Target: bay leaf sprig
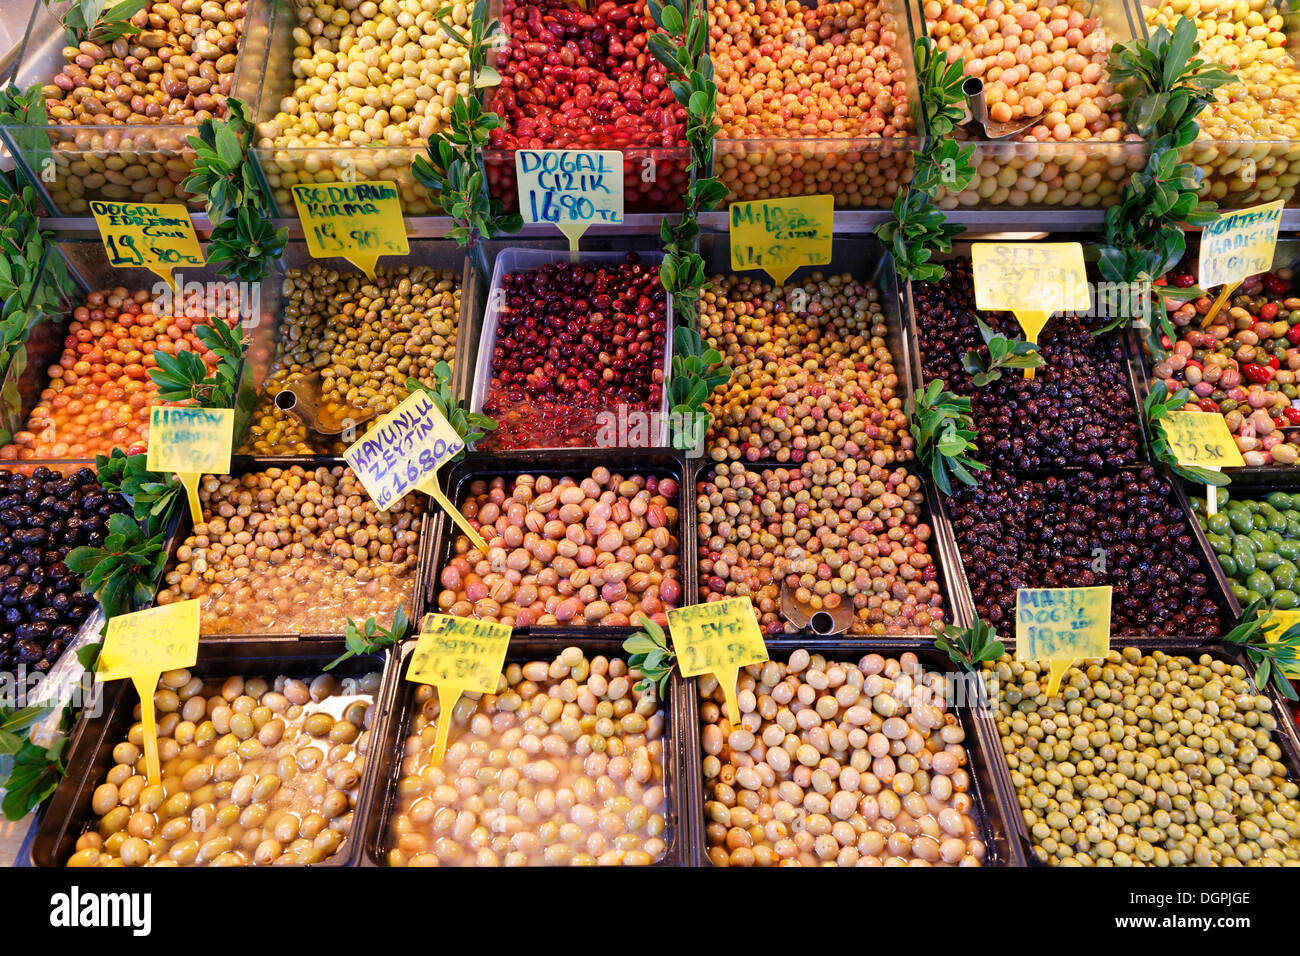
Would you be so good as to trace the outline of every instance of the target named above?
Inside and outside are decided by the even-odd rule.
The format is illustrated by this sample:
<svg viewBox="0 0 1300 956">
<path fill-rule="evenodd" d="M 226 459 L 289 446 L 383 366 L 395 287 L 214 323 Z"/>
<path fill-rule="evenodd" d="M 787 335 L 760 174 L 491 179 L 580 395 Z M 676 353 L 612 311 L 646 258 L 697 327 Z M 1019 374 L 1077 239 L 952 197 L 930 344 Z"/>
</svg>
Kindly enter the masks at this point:
<svg viewBox="0 0 1300 956">
<path fill-rule="evenodd" d="M 982 319 L 977 319 L 979 329 L 986 351 L 970 350 L 962 354 L 962 366 L 971 376 L 971 382 L 976 387 L 983 387 L 1002 378 L 1003 369 L 1035 369 L 1044 366 L 1044 360 L 1036 345 L 1018 337 L 1008 337 L 994 331 Z"/>
<path fill-rule="evenodd" d="M 624 641 L 623 648 L 629 655 L 628 662 L 629 668 L 640 672 L 641 678 L 633 687 L 638 694 L 655 688 L 661 701 L 666 698 L 670 678 L 676 662 L 676 657 L 661 626 L 651 619 L 645 619 L 640 630 L 634 632 Z"/>
<path fill-rule="evenodd" d="M 1230 483 L 1230 478 L 1222 472 L 1194 465 L 1180 463 L 1168 440 L 1164 425 L 1167 415 L 1185 407 L 1193 398 L 1192 392 L 1184 387 L 1171 395 L 1164 381 L 1158 380 L 1153 383 L 1143 403 L 1143 419 L 1149 445 L 1153 459 L 1165 464 L 1176 474 L 1190 481 L 1220 487 Z"/>
<path fill-rule="evenodd" d="M 974 622 L 970 627 L 961 627 L 951 624 L 935 627 L 935 646 L 946 654 L 953 663 L 974 670 L 982 663 L 1000 659 L 1006 652 L 993 626 L 976 614 Z"/>
<path fill-rule="evenodd" d="M 1257 599 L 1244 608 L 1234 627 L 1221 638 L 1222 642 L 1240 647 L 1250 661 L 1256 666 L 1256 685 L 1262 693 L 1270 682 L 1288 700 L 1297 701 L 1297 695 L 1287 675 L 1288 671 L 1300 673 L 1300 623 L 1292 625 L 1274 637 L 1268 634 L 1272 623 L 1271 611 L 1265 608 L 1263 599 Z"/>
<path fill-rule="evenodd" d="M 410 620 L 404 608 L 400 606 L 396 610 L 391 627 L 381 627 L 372 615 L 362 625 L 348 617 L 345 632 L 346 652 L 326 665 L 323 669 L 328 672 L 345 661 L 354 657 L 369 654 L 377 654 L 400 643 L 410 629 Z"/>
<path fill-rule="evenodd" d="M 917 389 L 907 404 L 910 430 L 916 444 L 915 455 L 930 472 L 939 490 L 946 495 L 952 495 L 954 478 L 963 484 L 974 485 L 978 482 L 972 472 L 987 470 L 987 466 L 971 456 L 979 451 L 975 441 L 977 435 L 971 415 L 971 399 L 946 391 L 943 380 L 934 379 L 923 389 Z"/>
</svg>

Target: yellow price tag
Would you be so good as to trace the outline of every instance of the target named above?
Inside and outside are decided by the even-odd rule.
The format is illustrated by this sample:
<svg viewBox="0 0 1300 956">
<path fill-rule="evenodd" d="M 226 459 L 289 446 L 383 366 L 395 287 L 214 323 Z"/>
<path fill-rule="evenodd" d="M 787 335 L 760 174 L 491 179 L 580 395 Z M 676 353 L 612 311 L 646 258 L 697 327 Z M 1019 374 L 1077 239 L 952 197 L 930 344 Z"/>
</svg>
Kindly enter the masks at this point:
<svg viewBox="0 0 1300 956">
<path fill-rule="evenodd" d="M 1015 659 L 1026 661 L 1048 660 L 1050 675 L 1047 691 L 1048 696 L 1055 696 L 1063 676 L 1076 659 L 1104 657 L 1109 651 L 1112 587 L 1022 589 L 1017 591 Z"/>
<path fill-rule="evenodd" d="M 1028 342 L 1036 344 L 1042 331 L 1052 314 L 1063 311 L 1085 312 L 1092 307 L 1081 244 L 1076 242 L 1051 243 L 1039 242 L 976 242 L 970 246 L 977 308 L 986 311 L 1011 311 L 1016 317 Z M 1035 369 L 1025 369 L 1025 377 L 1033 380 Z"/>
<path fill-rule="evenodd" d="M 526 223 L 548 223 L 556 225 L 569 239 L 571 251 L 576 252 L 580 238 L 591 224 L 621 224 L 624 220 L 623 154 L 617 150 L 547 150 L 517 149 L 515 155 L 516 173 L 520 210 Z"/>
<path fill-rule="evenodd" d="M 440 708 L 432 764 L 439 767 L 445 754 L 453 708 L 463 692 L 494 693 L 498 685 L 512 631 L 511 626 L 475 619 L 430 614 L 425 617 L 406 675 L 408 681 L 437 686 Z"/>
<path fill-rule="evenodd" d="M 1166 415 L 1159 423 L 1172 450 L 1180 464 L 1207 467 L 1241 467 L 1245 465 L 1244 459 L 1236 445 L 1223 417 L 1217 413 L 1178 411 Z"/>
<path fill-rule="evenodd" d="M 437 477 L 438 468 L 465 449 L 465 442 L 440 413 L 427 392 L 417 389 L 394 410 L 380 419 L 357 441 L 344 452 L 344 456 L 382 512 L 386 511 L 413 489 L 421 490 L 435 499 L 482 552 L 487 552 L 487 544 L 442 492 Z"/>
<path fill-rule="evenodd" d="M 1201 234 L 1198 264 L 1198 283 L 1206 289 L 1221 285 L 1236 284 L 1253 275 L 1269 271 L 1273 265 L 1284 201 L 1278 201 L 1221 214 L 1218 219 L 1204 227 Z"/>
<path fill-rule="evenodd" d="M 1270 623 L 1265 630 L 1266 636 L 1271 640 L 1275 640 L 1291 627 L 1300 623 L 1300 609 L 1274 609 L 1271 613 Z M 1285 675 L 1289 678 L 1300 680 L 1300 668 L 1294 665 L 1284 670 Z"/>
<path fill-rule="evenodd" d="M 740 715 L 736 695 L 738 671 L 742 667 L 770 659 L 750 598 L 741 597 L 680 608 L 668 612 L 669 635 L 681 674 L 686 678 L 712 672 L 723 687 L 726 696 L 727 718 L 733 727 L 739 726 Z"/>
<path fill-rule="evenodd" d="M 800 267 L 829 264 L 832 256 L 834 201 L 831 195 L 816 195 L 734 203 L 729 208 L 731 263 L 733 270 L 740 271 L 761 269 L 769 274 L 779 287 Z"/>
<path fill-rule="evenodd" d="M 226 474 L 230 471 L 234 418 L 233 409 L 207 409 L 195 407 L 154 406 L 151 410 L 149 440 L 146 459 L 146 469 L 158 472 L 175 472 L 186 489 L 194 525 L 203 523 L 198 487 L 202 474 Z"/>
<path fill-rule="evenodd" d="M 342 257 L 363 271 L 367 276 L 374 278 L 377 260 L 383 255 L 408 255 L 409 247 L 398 190 L 392 182 L 372 182 L 296 185 L 292 187 L 294 200 L 303 228 L 309 252 L 315 258 Z"/>
<path fill-rule="evenodd" d="M 140 267 L 149 269 L 163 279 L 169 288 L 178 293 L 172 273 L 173 268 L 185 266 L 203 266 L 205 259 L 187 207 L 177 203 L 160 204 L 96 201 L 90 204 L 110 264 L 116 268 Z"/>
<path fill-rule="evenodd" d="M 187 600 L 110 618 L 97 667 L 96 680 L 102 682 L 130 677 L 140 697 L 147 776 L 151 784 L 160 783 L 160 767 L 157 742 L 156 719 L 153 699 L 160 675 L 165 671 L 192 666 L 196 661 L 199 638 L 200 616 L 199 600 Z"/>
</svg>

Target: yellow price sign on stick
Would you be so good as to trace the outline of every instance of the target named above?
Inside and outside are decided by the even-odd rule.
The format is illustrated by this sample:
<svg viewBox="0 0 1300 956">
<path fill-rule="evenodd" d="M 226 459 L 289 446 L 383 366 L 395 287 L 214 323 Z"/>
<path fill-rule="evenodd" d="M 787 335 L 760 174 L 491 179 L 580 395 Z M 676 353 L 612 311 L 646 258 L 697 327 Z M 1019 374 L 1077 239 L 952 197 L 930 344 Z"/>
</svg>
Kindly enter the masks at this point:
<svg viewBox="0 0 1300 956">
<path fill-rule="evenodd" d="M 1218 219 L 1202 228 L 1198 259 L 1198 282 L 1203 289 L 1223 286 L 1201 324 L 1203 329 L 1209 326 L 1232 294 L 1247 277 L 1271 270 L 1273 265 L 1284 200 L 1221 214 Z"/>
<path fill-rule="evenodd" d="M 1270 641 L 1276 640 L 1291 627 L 1300 623 L 1300 609 L 1272 609 L 1269 623 L 1265 630 L 1265 634 Z M 1293 665 L 1284 669 L 1285 677 L 1300 680 L 1300 667 Z"/>
<path fill-rule="evenodd" d="M 438 469 L 466 448 L 465 442 L 439 411 L 426 391 L 416 390 L 394 410 L 380 419 L 357 441 L 344 452 L 344 456 L 382 512 L 386 511 L 412 490 L 420 490 L 434 498 L 482 553 L 488 550 L 487 544 L 442 491 L 437 478 Z"/>
<path fill-rule="evenodd" d="M 197 657 L 200 621 L 200 601 L 186 600 L 114 617 L 109 619 L 95 677 L 100 683 L 130 677 L 140 697 L 147 776 L 150 784 L 160 783 L 160 766 L 158 750 L 154 696 L 162 672 L 194 665 Z"/>
<path fill-rule="evenodd" d="M 569 240 L 571 252 L 577 252 L 579 239 L 591 224 L 620 224 L 624 222 L 624 205 L 623 154 L 617 150 L 549 150 L 517 149 L 515 155 L 519 205 L 525 223 L 554 224 Z"/>
<path fill-rule="evenodd" d="M 294 185 L 292 191 L 310 254 L 315 258 L 343 257 L 374 279 L 377 260 L 383 255 L 406 255 L 410 252 L 399 193 L 393 182 L 371 182 Z"/>
<path fill-rule="evenodd" d="M 972 264 L 977 309 L 988 311 L 1008 311 L 1013 313 L 1024 332 L 1026 341 L 1036 345 L 1043 328 L 1055 312 L 1085 312 L 1091 308 L 1091 296 L 1088 287 L 1082 245 L 1076 242 L 976 242 L 971 245 Z M 1034 379 L 1035 369 L 1025 369 L 1025 378 Z"/>
<path fill-rule="evenodd" d="M 90 205 L 110 264 L 116 268 L 144 267 L 158 275 L 174 293 L 179 293 L 171 271 L 177 267 L 202 266 L 206 261 L 187 207 L 177 203 L 151 204 L 94 200 Z"/>
<path fill-rule="evenodd" d="M 783 285 L 799 267 L 829 264 L 831 260 L 834 222 L 834 200 L 830 194 L 733 203 L 729 208 L 731 264 L 735 271 L 762 270 L 769 274 L 777 286 Z"/>
<path fill-rule="evenodd" d="M 425 618 L 406 675 L 409 681 L 435 686 L 438 692 L 440 709 L 432 765 L 440 766 L 446 751 L 453 709 L 461 694 L 467 691 L 488 694 L 496 692 L 512 631 L 508 625 L 468 618 L 429 614 Z"/>
<path fill-rule="evenodd" d="M 193 522 L 196 526 L 203 521 L 198 486 L 202 474 L 226 474 L 230 471 L 234 418 L 234 409 L 208 409 L 196 407 L 155 406 L 151 410 L 149 440 L 146 459 L 147 470 L 159 472 L 175 472 L 186 489 Z"/>
<path fill-rule="evenodd" d="M 1022 589 L 1017 591 L 1015 659 L 1026 661 L 1048 660 L 1050 671 L 1047 695 L 1054 696 L 1066 671 L 1078 659 L 1104 657 L 1109 649 L 1112 587 Z"/>
<path fill-rule="evenodd" d="M 712 672 L 723 688 L 726 696 L 727 718 L 733 727 L 739 727 L 740 717 L 736 695 L 738 671 L 742 667 L 770 659 L 752 603 L 747 596 L 685 607 L 668 611 L 669 635 L 681 674 L 686 678 Z"/>
<path fill-rule="evenodd" d="M 1196 466 L 1215 471 L 1228 467 L 1242 467 L 1246 464 L 1222 415 L 1210 412 L 1176 411 L 1170 413 L 1160 420 L 1159 424 L 1179 464 Z M 1207 514 L 1217 514 L 1217 497 L 1214 486 L 1207 483 Z"/>
</svg>

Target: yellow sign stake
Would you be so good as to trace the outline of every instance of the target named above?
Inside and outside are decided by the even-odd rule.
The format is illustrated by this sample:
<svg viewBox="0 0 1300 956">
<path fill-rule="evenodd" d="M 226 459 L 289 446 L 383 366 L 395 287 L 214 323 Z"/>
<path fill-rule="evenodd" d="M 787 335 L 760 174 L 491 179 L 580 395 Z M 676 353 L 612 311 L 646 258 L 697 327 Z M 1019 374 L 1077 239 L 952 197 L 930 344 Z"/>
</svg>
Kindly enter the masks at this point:
<svg viewBox="0 0 1300 956">
<path fill-rule="evenodd" d="M 234 417 L 233 409 L 207 409 L 196 407 L 155 406 L 151 409 L 149 441 L 145 465 L 151 471 L 176 473 L 186 489 L 194 525 L 201 524 L 203 520 L 199 494 L 199 484 L 202 474 L 227 474 L 230 468 Z"/>
<path fill-rule="evenodd" d="M 1104 657 L 1109 650 L 1110 618 L 1112 587 L 1020 589 L 1017 594 L 1015 659 L 1025 661 L 1049 661 L 1048 697 L 1056 696 L 1062 677 L 1077 659 Z"/>
<path fill-rule="evenodd" d="M 507 625 L 473 619 L 430 614 L 425 617 L 406 675 L 407 680 L 437 687 L 440 707 L 432 765 L 440 766 L 445 755 L 454 706 L 465 691 L 487 694 L 496 692 L 512 631 Z"/>
<path fill-rule="evenodd" d="M 770 659 L 750 599 L 742 597 L 681 608 L 668 612 L 669 635 L 681 674 L 686 678 L 711 672 L 723 688 L 726 699 L 726 716 L 732 728 L 740 726 L 740 715 L 736 695 L 738 671 L 742 667 Z"/>
<path fill-rule="evenodd" d="M 1081 243 L 1015 242 L 976 242 L 971 245 L 972 264 L 977 308 L 986 311 L 1011 311 L 1025 333 L 1026 341 L 1037 345 L 1039 337 L 1051 315 L 1060 311 L 1083 312 L 1092 307 Z M 1025 378 L 1033 380 L 1035 369 L 1024 369 Z"/>
<path fill-rule="evenodd" d="M 198 600 L 187 600 L 117 616 L 108 622 L 96 676 L 97 682 L 102 682 L 129 677 L 139 693 L 147 776 L 150 784 L 159 784 L 160 774 L 154 695 L 162 672 L 193 665 L 197 657 L 200 620 Z"/>
<path fill-rule="evenodd" d="M 1224 286 L 1212 304 L 1201 324 L 1202 329 L 1208 328 L 1234 291 L 1242 284 L 1239 282 L 1232 282 Z"/>
<path fill-rule="evenodd" d="M 763 270 L 770 275 L 777 286 L 782 286 L 799 267 L 830 264 L 832 256 L 834 217 L 834 198 L 828 194 L 735 203 L 729 207 L 731 264 L 734 271 Z"/>
<path fill-rule="evenodd" d="M 180 294 L 171 271 L 178 267 L 203 266 L 205 259 L 187 207 L 182 204 L 148 204 L 125 202 L 92 201 L 91 208 L 111 265 L 117 268 L 139 267 L 148 269 L 163 279 L 175 294 Z"/>
<path fill-rule="evenodd" d="M 315 258 L 342 257 L 359 268 L 370 278 L 374 278 L 377 260 L 383 255 L 408 255 L 409 247 L 398 190 L 392 182 L 376 181 L 372 182 L 295 185 L 292 189 L 309 252 Z"/>
</svg>

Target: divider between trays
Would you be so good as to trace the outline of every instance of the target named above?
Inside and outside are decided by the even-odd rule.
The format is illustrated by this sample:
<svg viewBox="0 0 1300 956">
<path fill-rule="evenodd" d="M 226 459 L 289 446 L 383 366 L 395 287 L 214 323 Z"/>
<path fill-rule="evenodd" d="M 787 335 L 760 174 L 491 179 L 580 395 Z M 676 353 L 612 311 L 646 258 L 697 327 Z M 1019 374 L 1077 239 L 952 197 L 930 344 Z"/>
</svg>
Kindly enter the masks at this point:
<svg viewBox="0 0 1300 956">
<path fill-rule="evenodd" d="M 986 866 L 1025 866 L 1024 851 L 1013 838 L 1013 820 L 1021 818 L 1000 742 L 990 713 L 985 708 L 966 705 L 953 708 L 966 732 L 967 765 L 974 805 L 979 809 L 978 821 L 987 849 Z M 916 654 L 927 668 L 950 672 L 958 669 L 927 640 L 907 637 L 864 640 L 840 636 L 830 641 L 815 634 L 770 636 L 766 641 L 770 658 L 783 664 L 794 650 L 802 648 L 833 661 L 856 662 L 870 653 L 894 658 L 908 651 Z M 708 866 L 704 811 L 706 800 L 701 764 L 703 758 L 697 678 L 680 680 L 674 690 L 676 705 L 685 725 L 682 746 L 692 801 L 687 808 L 695 829 L 694 844 L 697 854 L 687 865 Z"/>
<path fill-rule="evenodd" d="M 64 866 L 74 850 L 76 838 L 96 821 L 89 801 L 113 764 L 111 752 L 114 745 L 125 739 L 138 698 L 130 680 L 119 680 L 102 689 L 103 711 L 95 718 L 83 712 L 73 730 L 65 759 L 68 770 L 47 802 L 32 849 L 32 865 L 47 867 Z M 307 639 L 294 636 L 270 636 L 200 644 L 197 661 L 189 670 L 199 677 L 261 676 L 269 680 L 280 674 L 298 676 L 305 665 L 311 677 L 320 676 L 323 667 L 347 649 L 338 635 L 325 639 Z M 372 759 L 365 760 L 352 809 L 354 826 L 337 853 L 314 866 L 356 866 L 361 854 L 360 828 L 369 814 L 375 785 Z M 372 747 L 388 705 L 384 697 L 388 671 L 394 666 L 394 655 L 388 653 L 382 660 L 367 654 L 345 661 L 331 673 L 341 678 L 380 669 L 381 681 L 371 706 L 376 709 L 370 728 Z"/>
</svg>

